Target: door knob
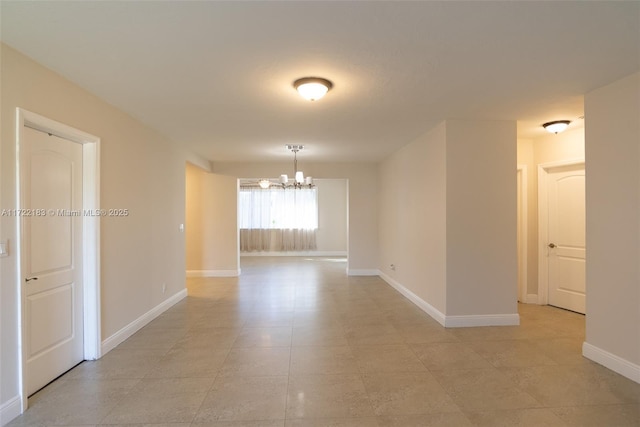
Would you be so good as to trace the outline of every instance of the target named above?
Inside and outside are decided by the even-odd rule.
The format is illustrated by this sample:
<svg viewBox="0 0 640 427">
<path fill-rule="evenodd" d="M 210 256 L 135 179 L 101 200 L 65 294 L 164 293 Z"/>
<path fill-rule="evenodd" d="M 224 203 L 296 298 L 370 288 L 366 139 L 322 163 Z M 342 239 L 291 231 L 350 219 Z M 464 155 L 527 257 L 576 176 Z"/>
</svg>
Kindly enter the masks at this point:
<svg viewBox="0 0 640 427">
<path fill-rule="evenodd" d="M 548 246 L 550 248 L 554 248 L 557 246 L 553 243 L 549 243 Z"/>
</svg>

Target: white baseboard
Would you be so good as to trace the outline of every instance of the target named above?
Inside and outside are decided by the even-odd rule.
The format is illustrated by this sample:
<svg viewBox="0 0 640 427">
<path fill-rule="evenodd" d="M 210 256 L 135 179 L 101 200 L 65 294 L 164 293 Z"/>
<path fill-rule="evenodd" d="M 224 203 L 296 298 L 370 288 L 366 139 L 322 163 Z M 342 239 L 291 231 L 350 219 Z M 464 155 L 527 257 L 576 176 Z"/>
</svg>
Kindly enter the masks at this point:
<svg viewBox="0 0 640 427">
<path fill-rule="evenodd" d="M 0 426 L 4 426 L 20 415 L 22 406 L 21 403 L 21 399 L 19 395 L 17 395 L 7 401 L 0 406 Z"/>
<path fill-rule="evenodd" d="M 101 351 L 102 357 L 106 354 L 153 320 L 165 311 L 187 296 L 187 290 L 183 289 L 144 314 L 103 341 Z"/>
<path fill-rule="evenodd" d="M 380 274 L 379 270 L 375 269 L 347 269 L 347 275 L 350 276 L 379 276 Z"/>
<path fill-rule="evenodd" d="M 381 272 L 379 274 L 382 279 L 394 288 L 412 302 L 443 326 L 446 326 L 446 316 L 434 307 L 416 295 L 408 289 L 392 278 Z"/>
<path fill-rule="evenodd" d="M 537 304 L 539 303 L 538 296 L 537 294 L 527 294 L 525 298 L 525 299 L 524 303 L 529 304 Z"/>
<path fill-rule="evenodd" d="M 516 326 L 520 324 L 519 314 L 497 314 L 493 315 L 450 315 L 446 316 L 445 325 L 443 326 L 452 328 L 461 327 L 470 327 L 493 326 Z"/>
<path fill-rule="evenodd" d="M 519 314 L 475 315 L 465 315 L 459 316 L 445 315 L 427 302 L 423 300 L 401 284 L 384 273 L 380 272 L 380 277 L 401 293 L 403 295 L 437 321 L 442 325 L 449 328 L 460 327 L 497 326 L 519 325 Z"/>
<path fill-rule="evenodd" d="M 186 277 L 237 277 L 240 275 L 241 269 L 235 270 L 186 270 Z"/>
<path fill-rule="evenodd" d="M 583 343 L 582 352 L 583 356 L 637 383 L 640 383 L 640 365 L 635 364 L 591 344 L 585 342 Z"/>
<path fill-rule="evenodd" d="M 240 255 L 242 257 L 282 257 L 289 256 L 294 257 L 298 256 L 319 257 L 345 257 L 349 254 L 347 251 L 297 251 L 285 252 L 280 251 L 276 252 L 241 252 Z"/>
</svg>

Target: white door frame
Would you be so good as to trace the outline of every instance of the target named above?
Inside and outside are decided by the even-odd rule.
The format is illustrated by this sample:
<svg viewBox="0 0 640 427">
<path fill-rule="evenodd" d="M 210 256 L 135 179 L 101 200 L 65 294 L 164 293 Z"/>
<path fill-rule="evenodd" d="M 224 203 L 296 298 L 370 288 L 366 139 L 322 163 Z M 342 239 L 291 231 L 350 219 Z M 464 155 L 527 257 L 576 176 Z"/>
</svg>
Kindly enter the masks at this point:
<svg viewBox="0 0 640 427">
<path fill-rule="evenodd" d="M 520 247 L 518 247 L 518 256 L 520 259 L 520 270 L 518 273 L 521 285 L 517 292 L 521 303 L 530 303 L 528 300 L 528 286 L 527 282 L 528 278 L 528 218 L 528 194 L 527 165 L 517 165 L 517 172 L 520 176 L 520 185 L 518 189 L 520 196 L 520 214 L 518 218 L 520 238 Z"/>
<path fill-rule="evenodd" d="M 578 158 L 560 161 L 538 164 L 538 264 L 539 268 L 538 293 L 538 303 L 542 305 L 548 305 L 548 299 L 549 288 L 548 277 L 548 267 L 547 244 L 546 240 L 548 235 L 548 203 L 547 180 L 549 172 L 556 168 L 567 166 L 576 166 L 581 165 L 585 168 L 585 162 L 584 158 Z"/>
<path fill-rule="evenodd" d="M 21 156 L 21 147 L 24 140 L 24 128 L 27 127 L 82 144 L 83 168 L 82 176 L 83 182 L 83 199 L 82 206 L 83 212 L 87 210 L 98 211 L 100 204 L 100 138 L 23 109 L 16 108 L 16 190 L 18 209 L 25 205 L 21 188 L 21 164 L 24 160 Z M 101 357 L 100 270 L 100 216 L 83 215 L 83 287 L 84 291 L 83 306 L 84 338 L 84 360 L 94 360 Z M 16 216 L 17 240 L 17 282 L 20 298 L 18 332 L 21 358 L 20 375 L 20 396 L 23 413 L 27 408 L 26 372 L 25 319 L 25 287 L 23 286 L 24 256 L 22 244 L 23 232 L 23 222 L 21 216 Z"/>
</svg>

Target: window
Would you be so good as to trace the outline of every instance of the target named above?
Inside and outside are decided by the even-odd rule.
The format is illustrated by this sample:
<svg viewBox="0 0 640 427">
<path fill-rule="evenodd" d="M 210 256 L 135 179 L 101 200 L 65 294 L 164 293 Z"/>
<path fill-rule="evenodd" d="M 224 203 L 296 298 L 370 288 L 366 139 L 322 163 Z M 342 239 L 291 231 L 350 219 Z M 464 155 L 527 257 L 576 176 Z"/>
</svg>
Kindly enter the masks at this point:
<svg viewBox="0 0 640 427">
<path fill-rule="evenodd" d="M 291 189 L 274 188 L 266 189 L 241 187 L 239 194 L 239 212 L 240 248 L 242 252 L 263 251 L 308 251 L 317 250 L 316 237 L 318 222 L 317 188 Z"/>
<path fill-rule="evenodd" d="M 318 228 L 317 188 L 290 189 L 274 188 L 267 189 L 253 188 L 241 188 L 239 194 L 239 229 L 285 229 L 314 230 Z"/>
</svg>

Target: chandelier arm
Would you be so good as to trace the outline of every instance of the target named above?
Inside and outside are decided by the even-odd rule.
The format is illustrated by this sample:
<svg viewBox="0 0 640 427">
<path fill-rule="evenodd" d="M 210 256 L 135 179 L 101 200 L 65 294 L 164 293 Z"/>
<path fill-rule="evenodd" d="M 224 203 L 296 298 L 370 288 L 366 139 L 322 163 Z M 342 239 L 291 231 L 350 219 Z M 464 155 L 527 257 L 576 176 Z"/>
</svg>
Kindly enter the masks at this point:
<svg viewBox="0 0 640 427">
<path fill-rule="evenodd" d="M 289 184 L 284 177 L 287 175 L 281 175 L 281 180 L 280 184 L 283 189 L 290 188 L 299 189 L 307 186 L 312 189 L 314 186 L 309 176 L 305 182 L 302 176 L 302 172 L 298 171 L 297 156 L 297 152 L 301 150 L 305 146 L 299 145 L 291 145 L 287 144 L 286 147 L 289 150 L 294 153 L 294 171 L 293 178 Z M 299 183 L 296 178 L 299 172 L 302 180 Z M 304 183 L 308 181 L 308 185 Z"/>
</svg>

